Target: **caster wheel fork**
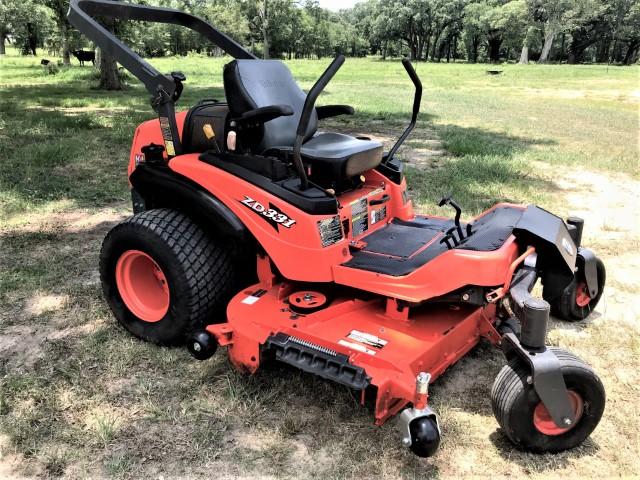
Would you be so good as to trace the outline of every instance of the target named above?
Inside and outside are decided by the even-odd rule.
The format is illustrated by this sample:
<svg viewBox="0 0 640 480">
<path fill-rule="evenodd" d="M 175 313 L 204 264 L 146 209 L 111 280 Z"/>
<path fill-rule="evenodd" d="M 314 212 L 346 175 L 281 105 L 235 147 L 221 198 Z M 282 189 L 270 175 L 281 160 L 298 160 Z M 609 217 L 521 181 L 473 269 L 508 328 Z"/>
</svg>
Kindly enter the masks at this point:
<svg viewBox="0 0 640 480">
<path fill-rule="evenodd" d="M 416 396 L 413 407 L 404 409 L 399 416 L 399 427 L 402 437 L 402 444 L 419 457 L 429 457 L 435 454 L 440 444 L 441 436 L 441 432 L 440 427 L 436 413 L 430 408 L 426 404 L 428 396 L 428 385 L 430 378 L 429 374 L 422 372 L 416 377 Z"/>
</svg>

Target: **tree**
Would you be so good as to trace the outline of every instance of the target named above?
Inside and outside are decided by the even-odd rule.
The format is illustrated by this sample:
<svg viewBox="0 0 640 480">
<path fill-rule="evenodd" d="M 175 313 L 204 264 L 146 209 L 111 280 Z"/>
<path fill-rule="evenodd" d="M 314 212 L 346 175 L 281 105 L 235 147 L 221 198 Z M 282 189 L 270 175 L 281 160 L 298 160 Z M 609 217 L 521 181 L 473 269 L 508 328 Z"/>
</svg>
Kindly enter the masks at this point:
<svg viewBox="0 0 640 480">
<path fill-rule="evenodd" d="M 0 3 L 0 55 L 6 54 L 6 42 L 9 36 L 13 37 L 15 45 L 20 47 L 22 53 L 37 55 L 37 47 L 42 47 L 44 43 L 44 38 L 48 36 L 50 20 L 47 15 L 47 12 L 35 0 L 2 0 Z"/>
<path fill-rule="evenodd" d="M 61 40 L 61 46 L 64 65 L 70 65 L 70 59 L 69 36 L 70 26 L 66 17 L 69 7 L 69 0 L 44 0 L 44 5 L 52 11 L 58 28 L 58 32 Z"/>
<path fill-rule="evenodd" d="M 101 50 L 99 56 L 100 60 L 99 65 L 100 75 L 99 88 L 105 90 L 122 90 L 122 84 L 118 69 L 116 60 L 110 55 Z M 112 18 L 103 18 L 101 23 L 107 30 L 118 35 L 118 23 Z"/>
<path fill-rule="evenodd" d="M 624 17 L 620 30 L 618 33 L 620 43 L 625 46 L 624 53 L 620 60 L 626 65 L 630 65 L 637 61 L 638 54 L 640 50 L 640 1 L 635 0 Z"/>
</svg>

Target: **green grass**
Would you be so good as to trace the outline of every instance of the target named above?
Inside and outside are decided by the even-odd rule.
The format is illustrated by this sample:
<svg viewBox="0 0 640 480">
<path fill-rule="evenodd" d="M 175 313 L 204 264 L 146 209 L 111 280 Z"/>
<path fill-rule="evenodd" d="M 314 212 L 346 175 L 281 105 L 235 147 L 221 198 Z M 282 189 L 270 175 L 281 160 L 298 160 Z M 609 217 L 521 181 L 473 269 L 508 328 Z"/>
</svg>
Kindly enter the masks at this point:
<svg viewBox="0 0 640 480">
<path fill-rule="evenodd" d="M 434 172 L 413 174 L 412 185 L 417 198 L 428 205 L 445 193 L 453 193 L 465 207 L 475 212 L 499 200 L 551 202 L 545 177 L 537 166 L 582 166 L 639 176 L 638 109 L 640 104 L 639 69 L 599 66 L 532 66 L 504 65 L 502 76 L 486 76 L 486 65 L 420 64 L 416 67 L 424 82 L 421 122 L 410 142 L 415 147 L 428 132 L 435 132 L 455 159 Z M 0 217 L 5 219 L 31 211 L 80 207 L 90 208 L 125 199 L 127 195 L 124 175 L 130 141 L 136 124 L 153 115 L 148 105 L 148 96 L 139 83 L 130 77 L 125 92 L 95 91 L 96 73 L 91 67 L 62 69 L 58 75 L 48 75 L 35 58 L 10 56 L 0 59 L 0 117 L 0 151 L 5 152 L 0 168 Z M 357 115 L 328 123 L 329 127 L 398 136 L 407 120 L 412 102 L 411 86 L 399 62 L 370 59 L 349 59 L 323 94 L 319 103 L 347 103 L 356 107 Z M 181 107 L 186 108 L 202 98 L 223 98 L 221 75 L 224 58 L 195 57 L 158 59 L 152 61 L 162 72 L 180 68 L 188 77 Z M 324 69 L 329 60 L 311 61 L 290 61 L 291 69 L 304 88 L 309 88 Z"/>
<path fill-rule="evenodd" d="M 407 169 L 412 195 L 421 210 L 436 211 L 435 201 L 451 191 L 470 214 L 501 201 L 534 202 L 564 214 L 582 201 L 588 211 L 586 237 L 606 258 L 611 293 L 593 317 L 579 324 L 552 323 L 551 340 L 584 356 L 603 375 L 609 402 L 602 424 L 584 447 L 558 455 L 536 456 L 516 451 L 496 429 L 488 400 L 491 382 L 504 361 L 500 353 L 482 344 L 433 387 L 431 401 L 443 420 L 443 442 L 439 456 L 425 462 L 415 458 L 399 445 L 394 426 L 373 427 L 370 414 L 346 388 L 273 365 L 248 378 L 236 372 L 220 354 L 207 362 L 194 362 L 184 350 L 161 348 L 137 341 L 116 325 L 102 298 L 96 267 L 100 244 L 107 231 L 129 212 L 126 167 L 134 126 L 153 116 L 145 90 L 131 79 L 125 92 L 95 91 L 96 75 L 91 67 L 62 69 L 56 76 L 46 74 L 38 59 L 10 55 L 0 60 L 0 476 L 92 478 L 190 477 L 381 478 L 418 478 L 504 475 L 543 477 L 625 476 L 638 471 L 636 406 L 640 336 L 635 306 L 637 292 L 638 214 L 628 210 L 638 190 L 638 145 L 639 69 L 596 66 L 503 66 L 499 77 L 485 75 L 486 65 L 418 64 L 425 88 L 420 123 L 401 155 L 407 161 L 426 155 L 439 140 L 448 152 L 428 167 Z M 393 141 L 405 127 L 412 101 L 411 86 L 399 62 L 350 58 L 321 98 L 321 103 L 347 103 L 356 106 L 356 116 L 333 120 L 326 127 L 374 135 Z M 152 61 L 163 71 L 181 69 L 188 76 L 182 109 L 203 98 L 222 98 L 221 72 L 225 60 L 192 56 Z M 325 60 L 290 62 L 294 74 L 307 89 L 329 62 Z M 560 184 L 572 171 L 595 181 L 570 188 Z"/>
</svg>

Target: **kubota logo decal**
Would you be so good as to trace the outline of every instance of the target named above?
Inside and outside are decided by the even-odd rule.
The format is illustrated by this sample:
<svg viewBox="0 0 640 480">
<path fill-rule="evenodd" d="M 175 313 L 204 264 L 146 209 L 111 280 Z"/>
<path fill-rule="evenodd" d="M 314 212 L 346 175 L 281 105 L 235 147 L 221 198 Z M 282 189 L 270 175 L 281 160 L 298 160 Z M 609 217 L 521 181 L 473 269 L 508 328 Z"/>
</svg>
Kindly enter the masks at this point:
<svg viewBox="0 0 640 480">
<path fill-rule="evenodd" d="M 245 199 L 239 202 L 244 205 L 256 213 L 260 215 L 272 225 L 276 230 L 280 225 L 286 228 L 290 228 L 297 222 L 293 219 L 292 219 L 283 213 L 273 204 L 269 204 L 269 209 L 257 201 L 245 195 Z"/>
</svg>

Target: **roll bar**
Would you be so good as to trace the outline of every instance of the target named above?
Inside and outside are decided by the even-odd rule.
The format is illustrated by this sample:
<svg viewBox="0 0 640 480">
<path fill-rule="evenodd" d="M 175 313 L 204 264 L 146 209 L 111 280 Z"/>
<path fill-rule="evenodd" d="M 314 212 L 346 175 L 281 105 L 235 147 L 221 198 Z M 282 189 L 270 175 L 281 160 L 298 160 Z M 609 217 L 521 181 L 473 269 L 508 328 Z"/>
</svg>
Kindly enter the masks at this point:
<svg viewBox="0 0 640 480">
<path fill-rule="evenodd" d="M 415 91 L 412 115 L 411 122 L 387 155 L 385 161 L 386 162 L 392 159 L 396 152 L 406 139 L 415 127 L 420 108 L 423 86 L 416 72 L 408 58 L 405 58 L 401 61 L 404 67 L 411 79 L 415 87 Z"/>
<path fill-rule="evenodd" d="M 116 18 L 124 20 L 134 20 L 178 25 L 186 27 L 199 33 L 228 54 L 237 59 L 255 59 L 256 57 L 232 39 L 205 21 L 190 14 L 174 9 L 155 7 L 103 0 L 71 0 L 68 15 L 69 22 L 105 52 L 114 58 L 144 84 L 147 89 L 152 95 L 156 94 L 159 84 L 167 94 L 172 95 L 176 87 L 173 78 L 162 74 L 128 47 L 112 33 L 107 30 L 94 19 L 98 16 Z"/>
<path fill-rule="evenodd" d="M 166 151 L 170 158 L 183 152 L 175 118 L 175 104 L 182 91 L 182 83 L 186 78 L 179 72 L 174 72 L 170 75 L 164 75 L 134 52 L 119 39 L 96 21 L 94 17 L 104 17 L 172 24 L 186 27 L 199 33 L 232 57 L 239 59 L 255 59 L 256 57 L 236 42 L 207 22 L 190 14 L 173 9 L 102 0 L 71 0 L 67 17 L 70 23 L 91 40 L 104 52 L 113 58 L 141 81 L 152 96 L 152 105 L 158 113 Z"/>
<path fill-rule="evenodd" d="M 300 190 L 306 190 L 308 187 L 308 180 L 301 157 L 301 148 L 317 98 L 344 63 L 345 59 L 344 55 L 338 55 L 326 69 L 307 94 L 297 129 L 293 152 L 294 163 L 301 180 Z"/>
</svg>

